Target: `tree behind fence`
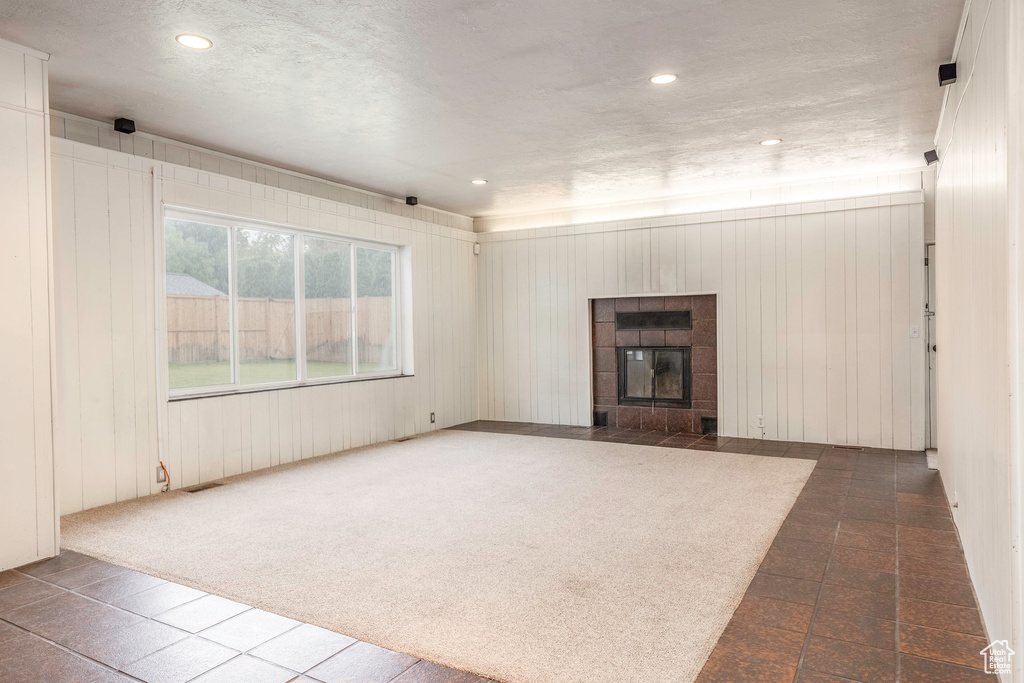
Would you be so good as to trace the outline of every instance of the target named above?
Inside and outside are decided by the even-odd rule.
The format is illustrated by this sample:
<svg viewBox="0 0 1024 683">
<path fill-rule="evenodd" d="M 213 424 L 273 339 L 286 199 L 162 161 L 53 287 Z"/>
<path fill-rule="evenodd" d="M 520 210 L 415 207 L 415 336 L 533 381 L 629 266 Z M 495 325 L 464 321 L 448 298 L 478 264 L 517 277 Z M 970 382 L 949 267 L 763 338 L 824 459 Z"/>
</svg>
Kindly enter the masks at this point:
<svg viewBox="0 0 1024 683">
<path fill-rule="evenodd" d="M 181 296 L 167 296 L 168 356 L 170 363 L 187 363 L 227 361 L 230 356 L 229 297 Z M 293 301 L 263 298 L 239 298 L 238 305 L 240 361 L 295 358 L 295 310 Z M 334 361 L 347 356 L 347 346 L 351 328 L 351 300 L 347 298 L 306 299 L 306 335 L 307 359 L 314 361 Z M 358 343 L 360 358 L 375 358 L 391 353 L 388 349 L 392 343 L 392 301 L 390 297 L 364 297 L 359 299 Z"/>
</svg>

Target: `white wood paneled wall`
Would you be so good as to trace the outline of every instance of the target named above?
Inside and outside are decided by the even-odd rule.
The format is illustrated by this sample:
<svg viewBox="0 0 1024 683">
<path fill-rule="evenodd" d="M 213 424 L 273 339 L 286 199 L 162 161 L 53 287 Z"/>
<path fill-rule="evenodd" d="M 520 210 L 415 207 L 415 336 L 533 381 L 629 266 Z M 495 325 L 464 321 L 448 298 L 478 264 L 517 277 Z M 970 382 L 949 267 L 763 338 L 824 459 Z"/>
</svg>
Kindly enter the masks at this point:
<svg viewBox="0 0 1024 683">
<path fill-rule="evenodd" d="M 925 409 L 925 354 L 923 334 L 911 339 L 911 328 L 923 329 L 924 285 L 923 201 L 919 172 L 903 192 L 871 197 L 681 216 L 483 234 L 479 278 L 480 416 L 489 419 L 583 425 L 591 424 L 591 356 L 589 300 L 599 297 L 718 293 L 719 432 L 731 436 L 916 449 L 924 447 Z M 764 415 L 765 429 L 756 428 L 758 415 Z"/>
<path fill-rule="evenodd" d="M 921 187 L 921 170 L 888 174 L 807 180 L 785 184 L 740 188 L 724 191 L 594 206 L 584 206 L 520 214 L 485 216 L 474 219 L 474 230 L 481 233 L 627 220 L 636 218 L 670 216 L 744 208 L 803 203 L 898 193 L 908 189 Z"/>
<path fill-rule="evenodd" d="M 161 449 L 175 488 L 461 423 L 476 419 L 476 265 L 474 233 L 313 197 L 260 184 L 54 138 L 55 202 L 58 217 L 58 324 L 61 422 L 60 481 L 62 514 L 158 492 L 155 471 Z M 155 305 L 162 266 L 154 258 L 155 222 L 164 203 L 409 246 L 412 260 L 414 376 L 170 402 L 157 394 L 157 343 L 163 323 Z M 158 442 L 158 421 L 163 427 L 164 442 Z"/>
<path fill-rule="evenodd" d="M 62 112 L 51 111 L 50 122 L 52 136 L 145 158 L 171 163 L 319 198 L 472 232 L 474 222 L 472 218 L 422 205 L 408 206 L 402 198 L 390 197 L 273 166 L 140 131 L 130 135 L 117 132 L 109 121 L 98 121 Z"/>
<path fill-rule="evenodd" d="M 1008 225 L 1007 127 L 1007 79 L 1019 81 L 1021 72 L 1008 70 L 1007 39 L 1021 41 L 1021 36 L 1008 33 L 1007 0 L 978 0 L 967 5 L 955 59 L 958 65 L 958 82 L 949 88 L 938 136 L 940 158 L 936 201 L 938 437 L 940 468 L 948 497 L 957 504 L 953 512 L 990 638 L 1009 639 L 1019 654 L 1024 644 L 1019 628 L 1013 629 L 1014 594 L 1019 610 L 1021 585 L 1012 579 L 1014 514 L 1011 459 L 1021 455 L 1011 451 L 1011 355 L 1020 358 L 1021 348 L 1010 345 L 1012 323 L 1010 270 L 1015 245 Z M 1013 681 L 1023 680 L 1019 667 Z"/>
<path fill-rule="evenodd" d="M 53 343 L 52 330 L 51 226 L 50 205 L 46 56 L 0 40 L 0 379 L 0 440 L 0 571 L 54 555 L 57 551 L 58 523 L 54 482 L 54 456 L 51 369 Z"/>
</svg>

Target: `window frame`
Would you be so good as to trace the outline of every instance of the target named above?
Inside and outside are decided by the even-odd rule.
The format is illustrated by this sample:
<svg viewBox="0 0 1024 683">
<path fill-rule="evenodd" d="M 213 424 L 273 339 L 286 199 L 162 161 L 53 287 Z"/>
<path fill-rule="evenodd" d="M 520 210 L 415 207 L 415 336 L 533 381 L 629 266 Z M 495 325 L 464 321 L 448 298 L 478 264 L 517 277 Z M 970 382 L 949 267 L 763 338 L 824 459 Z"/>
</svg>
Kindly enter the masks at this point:
<svg viewBox="0 0 1024 683">
<path fill-rule="evenodd" d="M 403 311 L 400 258 L 402 254 L 402 246 L 358 238 L 339 233 L 296 227 L 277 223 L 164 204 L 162 218 L 159 223 L 160 265 L 160 285 L 162 314 L 160 344 L 163 377 L 167 378 L 167 396 L 169 401 L 210 396 L 236 394 L 409 376 L 403 369 L 404 348 Z M 227 228 L 229 243 L 228 250 L 231 384 L 171 388 L 169 382 L 168 322 L 167 315 L 165 232 L 167 219 L 190 221 Z M 241 383 L 238 318 L 238 273 L 237 232 L 246 229 L 292 236 L 295 294 L 295 359 L 297 371 L 295 380 L 246 384 Z M 308 379 L 306 363 L 305 237 L 348 244 L 350 256 L 351 337 L 352 374 Z M 356 249 L 360 247 L 391 253 L 391 312 L 393 325 L 395 369 L 360 373 L 358 361 L 358 303 Z"/>
</svg>

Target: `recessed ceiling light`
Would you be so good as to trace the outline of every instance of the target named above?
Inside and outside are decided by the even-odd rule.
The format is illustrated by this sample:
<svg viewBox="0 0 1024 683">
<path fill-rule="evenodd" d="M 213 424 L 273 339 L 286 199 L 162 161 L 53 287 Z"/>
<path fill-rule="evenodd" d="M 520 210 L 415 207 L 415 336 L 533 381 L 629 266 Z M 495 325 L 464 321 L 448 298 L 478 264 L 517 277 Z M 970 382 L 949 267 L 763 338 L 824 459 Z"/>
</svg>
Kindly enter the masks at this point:
<svg viewBox="0 0 1024 683">
<path fill-rule="evenodd" d="M 776 145 L 781 143 L 783 141 L 780 139 L 768 139 L 760 141 L 760 145 L 765 146 L 771 146 Z"/>
<path fill-rule="evenodd" d="M 205 50 L 212 47 L 212 41 L 204 37 L 193 34 L 182 34 L 177 36 L 176 37 L 176 41 L 183 46 L 193 49 L 200 50 Z"/>
<path fill-rule="evenodd" d="M 649 79 L 651 83 L 658 84 L 668 84 L 673 82 L 677 80 L 677 74 L 664 73 L 666 74 L 658 74 L 653 76 Z"/>
<path fill-rule="evenodd" d="M 471 182 L 476 185 L 482 185 L 487 184 L 488 181 L 485 179 L 475 179 L 471 181 Z"/>
</svg>

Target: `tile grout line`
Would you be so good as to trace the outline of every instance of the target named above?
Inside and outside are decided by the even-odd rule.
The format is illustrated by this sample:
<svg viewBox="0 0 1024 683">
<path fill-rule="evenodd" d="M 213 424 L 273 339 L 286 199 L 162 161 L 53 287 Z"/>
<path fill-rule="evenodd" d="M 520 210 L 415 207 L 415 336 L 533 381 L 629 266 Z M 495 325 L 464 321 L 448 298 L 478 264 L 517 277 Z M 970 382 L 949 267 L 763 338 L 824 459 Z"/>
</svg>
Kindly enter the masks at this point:
<svg viewBox="0 0 1024 683">
<path fill-rule="evenodd" d="M 900 536 L 899 489 L 899 458 L 897 454 L 894 465 L 894 503 L 895 519 L 894 562 L 895 618 L 894 634 L 895 660 L 895 681 L 899 683 L 902 675 L 901 664 L 900 601 L 899 540 Z"/>
<path fill-rule="evenodd" d="M 846 485 L 846 491 L 843 496 L 838 519 L 835 526 L 829 558 L 824 569 L 812 611 L 811 617 L 794 674 L 794 681 L 800 676 L 809 646 L 821 601 L 821 596 L 829 569 L 832 564 L 837 545 L 839 531 L 841 526 L 842 516 L 847 501 L 850 484 L 849 480 Z"/>
<path fill-rule="evenodd" d="M 87 656 L 59 643 L 27 629 L 0 617 L 0 622 L 6 623 L 22 632 L 28 636 L 37 639 L 69 654 L 79 659 L 89 662 L 106 670 L 125 677 L 130 680 L 143 682 L 137 678 L 120 670 Z"/>
</svg>

